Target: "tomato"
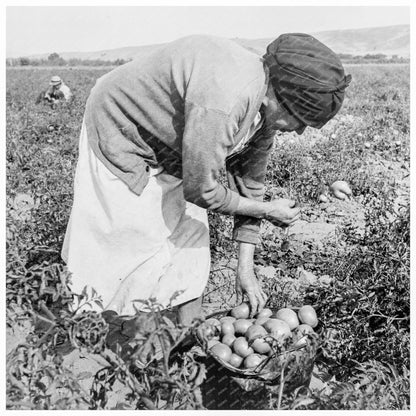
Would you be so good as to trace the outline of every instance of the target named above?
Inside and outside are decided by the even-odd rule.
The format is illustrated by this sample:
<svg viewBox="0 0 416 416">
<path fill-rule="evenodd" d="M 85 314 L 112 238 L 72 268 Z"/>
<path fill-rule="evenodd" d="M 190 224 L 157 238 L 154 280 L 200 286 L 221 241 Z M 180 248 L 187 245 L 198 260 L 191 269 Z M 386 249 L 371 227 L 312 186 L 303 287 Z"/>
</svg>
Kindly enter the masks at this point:
<svg viewBox="0 0 416 416">
<path fill-rule="evenodd" d="M 314 333 L 312 327 L 306 324 L 300 324 L 296 329 L 294 333 L 295 346 L 298 347 L 304 346 L 308 344 L 308 334 Z"/>
<path fill-rule="evenodd" d="M 228 362 L 229 361 L 231 357 L 232 351 L 230 347 L 222 343 L 217 343 L 210 348 L 210 351 L 216 356 L 226 362 Z"/>
<path fill-rule="evenodd" d="M 311 333 L 314 333 L 314 331 L 312 327 L 310 325 L 306 324 L 301 324 L 296 328 L 296 332 L 301 334 L 304 335 Z"/>
<path fill-rule="evenodd" d="M 312 306 L 308 305 L 304 305 L 304 306 L 300 308 L 298 312 L 299 321 L 310 326 L 313 328 L 317 326 L 318 324 L 318 319 L 316 313 L 316 312 Z"/>
<path fill-rule="evenodd" d="M 287 338 L 290 337 L 291 333 L 289 325 L 285 322 L 279 319 L 270 318 L 267 322 L 263 325 L 268 332 L 269 332 L 271 336 L 281 342 Z"/>
<path fill-rule="evenodd" d="M 252 348 L 250 347 L 249 346 L 247 341 L 245 337 L 239 337 L 234 340 L 234 341 L 232 345 L 232 348 L 235 353 L 244 358 L 253 353 L 254 352 Z"/>
<path fill-rule="evenodd" d="M 352 192 L 347 182 L 343 181 L 335 181 L 330 187 L 330 189 L 334 196 L 339 199 L 343 200 L 352 195 Z"/>
<path fill-rule="evenodd" d="M 249 327 L 252 325 L 252 322 L 246 319 L 238 319 L 232 324 L 234 325 L 235 333 L 238 334 L 244 335 Z"/>
<path fill-rule="evenodd" d="M 219 332 L 221 329 L 221 324 L 219 320 L 215 318 L 210 318 L 205 321 L 205 324 L 212 326 L 218 329 Z"/>
<path fill-rule="evenodd" d="M 284 321 L 289 325 L 290 329 L 291 330 L 295 329 L 299 324 L 298 316 L 297 316 L 296 312 L 291 309 L 287 308 L 283 308 L 279 310 L 276 313 L 275 317 Z"/>
<path fill-rule="evenodd" d="M 207 340 L 211 339 L 215 337 L 219 334 L 219 330 L 214 326 L 209 323 L 205 322 L 204 322 L 198 327 L 197 331 L 199 338 Z"/>
<path fill-rule="evenodd" d="M 243 361 L 243 357 L 242 357 L 235 353 L 232 353 L 231 358 L 230 356 L 229 364 L 237 368 L 241 365 Z"/>
<path fill-rule="evenodd" d="M 248 369 L 250 368 L 254 368 L 258 366 L 264 361 L 265 357 L 255 353 L 252 353 L 245 358 L 243 364 L 244 368 Z"/>
<path fill-rule="evenodd" d="M 273 313 L 270 309 L 266 308 L 265 308 L 258 312 L 258 314 L 256 316 L 257 319 L 262 318 L 269 318 L 271 317 Z"/>
<path fill-rule="evenodd" d="M 257 318 L 254 323 L 254 324 L 258 325 L 262 325 L 270 318 L 268 317 L 260 317 L 262 318 Z"/>
<path fill-rule="evenodd" d="M 236 318 L 237 319 L 246 319 L 249 317 L 250 311 L 249 305 L 247 303 L 243 302 L 243 303 L 233 308 L 230 313 L 231 313 L 231 316 Z"/>
<path fill-rule="evenodd" d="M 225 334 L 222 338 L 222 343 L 230 347 L 231 347 L 233 343 L 236 338 L 234 334 Z"/>
<path fill-rule="evenodd" d="M 231 322 L 231 323 L 235 321 L 236 319 L 235 317 L 229 316 L 223 316 L 225 317 L 221 317 L 219 320 L 221 324 L 225 322 Z"/>
<path fill-rule="evenodd" d="M 234 334 L 235 333 L 235 329 L 233 323 L 234 322 L 227 321 L 223 321 L 221 324 L 221 331 L 222 335 L 230 334 Z"/>
<path fill-rule="evenodd" d="M 267 333 L 266 329 L 263 326 L 257 325 L 254 324 L 249 327 L 246 332 L 245 335 L 248 341 L 251 341 L 257 338 L 260 338 L 268 334 Z"/>
<path fill-rule="evenodd" d="M 258 339 L 255 339 L 251 345 L 251 346 L 256 353 L 265 354 L 269 353 L 271 351 L 271 347 L 270 345 L 265 339 L 261 338 L 256 338 Z"/>
</svg>

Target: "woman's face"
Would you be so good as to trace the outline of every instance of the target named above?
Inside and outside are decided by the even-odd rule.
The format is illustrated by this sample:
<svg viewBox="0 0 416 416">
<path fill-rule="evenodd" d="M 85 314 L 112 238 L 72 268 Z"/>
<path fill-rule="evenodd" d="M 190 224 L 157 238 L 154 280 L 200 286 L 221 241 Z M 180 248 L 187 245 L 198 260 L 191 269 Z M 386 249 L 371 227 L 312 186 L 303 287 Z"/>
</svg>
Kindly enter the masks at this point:
<svg viewBox="0 0 416 416">
<path fill-rule="evenodd" d="M 284 107 L 280 105 L 274 93 L 273 88 L 269 86 L 265 97 L 263 101 L 263 113 L 265 117 L 266 123 L 269 129 L 284 132 L 289 132 L 296 131 L 299 135 L 302 134 L 306 127 L 303 123 L 291 115 L 287 111 Z"/>
</svg>

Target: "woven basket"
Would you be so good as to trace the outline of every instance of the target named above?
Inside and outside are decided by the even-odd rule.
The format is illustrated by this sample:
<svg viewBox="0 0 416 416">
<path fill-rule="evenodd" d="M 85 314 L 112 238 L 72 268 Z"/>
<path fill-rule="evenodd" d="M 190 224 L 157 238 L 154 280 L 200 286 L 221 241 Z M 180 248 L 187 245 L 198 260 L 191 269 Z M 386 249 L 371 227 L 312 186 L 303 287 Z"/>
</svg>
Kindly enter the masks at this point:
<svg viewBox="0 0 416 416">
<path fill-rule="evenodd" d="M 283 381 L 285 385 L 285 390 L 291 390 L 302 385 L 309 383 L 311 376 L 318 345 L 318 334 L 308 334 L 305 345 L 296 347 L 289 344 L 283 349 L 273 347 L 273 353 L 262 363 L 257 368 L 251 369 L 241 369 L 232 366 L 215 355 L 208 349 L 206 340 L 202 339 L 197 330 L 196 338 L 211 360 L 215 361 L 242 387 L 247 391 L 253 390 L 264 384 L 270 384 L 274 385 L 279 384 Z M 230 310 L 213 313 L 206 318 L 214 318 L 218 319 L 229 314 Z M 293 308 L 295 311 L 299 308 Z"/>
</svg>

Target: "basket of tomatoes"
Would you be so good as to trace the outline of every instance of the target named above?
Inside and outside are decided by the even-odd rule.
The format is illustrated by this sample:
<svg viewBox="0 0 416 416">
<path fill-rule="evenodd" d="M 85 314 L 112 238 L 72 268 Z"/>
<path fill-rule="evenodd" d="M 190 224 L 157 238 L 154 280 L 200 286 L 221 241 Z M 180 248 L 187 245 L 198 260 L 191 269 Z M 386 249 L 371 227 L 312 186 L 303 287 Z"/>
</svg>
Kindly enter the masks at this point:
<svg viewBox="0 0 416 416">
<path fill-rule="evenodd" d="M 282 308 L 277 310 L 263 309 L 253 318 L 249 318 L 249 307 L 248 303 L 243 303 L 228 311 L 222 311 L 212 314 L 197 328 L 196 338 L 207 354 L 228 371 L 230 375 L 242 380 L 247 379 L 256 380 L 270 384 L 279 384 L 284 380 L 286 387 L 294 388 L 309 382 L 311 375 L 318 344 L 318 336 L 315 330 L 319 323 L 315 309 L 308 304 L 298 308 Z"/>
</svg>

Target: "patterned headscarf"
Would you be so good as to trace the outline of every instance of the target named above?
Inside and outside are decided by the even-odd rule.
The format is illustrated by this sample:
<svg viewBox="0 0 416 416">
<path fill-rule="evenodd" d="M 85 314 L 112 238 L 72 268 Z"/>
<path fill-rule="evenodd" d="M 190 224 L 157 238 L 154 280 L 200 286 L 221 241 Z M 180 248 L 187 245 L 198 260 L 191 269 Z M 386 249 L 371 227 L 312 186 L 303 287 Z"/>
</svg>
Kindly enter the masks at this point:
<svg viewBox="0 0 416 416">
<path fill-rule="evenodd" d="M 322 128 L 340 109 L 344 99 L 344 93 L 351 80 L 351 75 L 346 76 L 341 61 L 335 53 L 315 38 L 306 34 L 295 33 L 281 35 L 267 47 L 267 51 L 263 58 L 269 70 L 271 83 L 279 103 L 293 116 L 309 127 Z"/>
</svg>

